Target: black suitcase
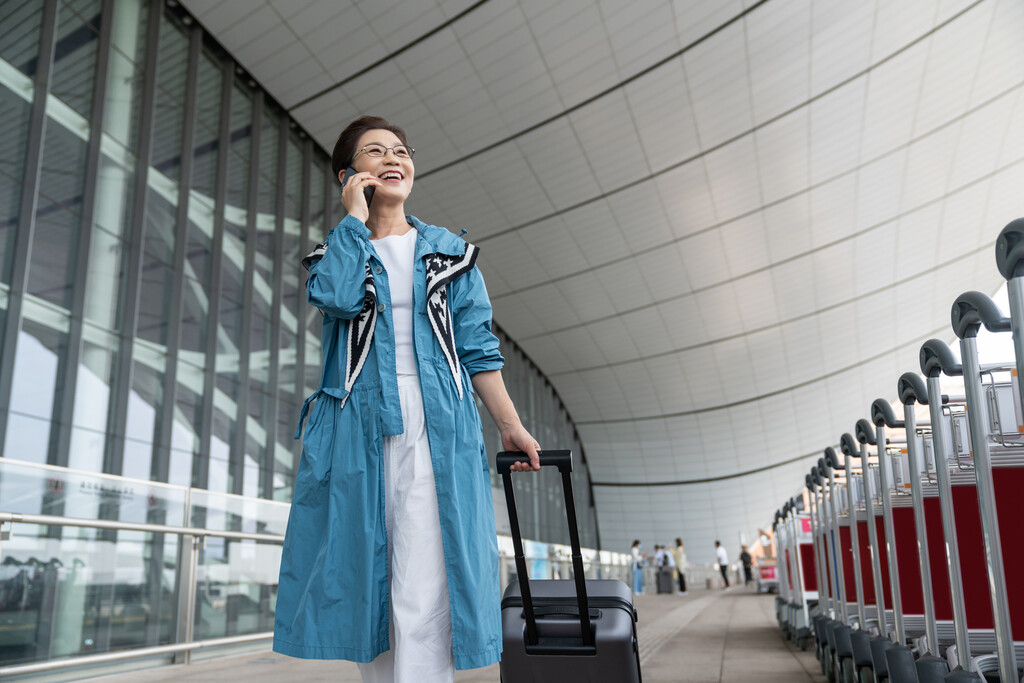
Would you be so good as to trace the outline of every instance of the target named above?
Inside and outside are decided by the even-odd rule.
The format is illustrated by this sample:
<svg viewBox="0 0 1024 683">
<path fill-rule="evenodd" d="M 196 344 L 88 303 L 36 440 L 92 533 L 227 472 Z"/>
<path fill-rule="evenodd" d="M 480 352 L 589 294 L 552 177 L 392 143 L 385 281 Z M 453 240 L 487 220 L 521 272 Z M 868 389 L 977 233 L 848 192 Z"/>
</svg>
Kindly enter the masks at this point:
<svg viewBox="0 0 1024 683">
<path fill-rule="evenodd" d="M 672 569 L 667 567 L 658 569 L 657 576 L 657 594 L 670 594 L 674 592 L 674 581 Z"/>
<path fill-rule="evenodd" d="M 637 616 L 629 586 L 619 580 L 585 580 L 571 480 L 572 462 L 570 451 L 541 451 L 541 466 L 557 466 L 561 473 L 571 541 L 574 578 L 569 580 L 529 580 L 511 480 L 511 464 L 529 459 L 521 452 L 504 452 L 497 455 L 497 471 L 503 479 L 513 541 L 518 579 L 506 588 L 502 601 L 503 652 L 500 666 L 501 682 L 567 683 L 574 681 L 629 683 L 642 683 L 636 629 Z"/>
</svg>

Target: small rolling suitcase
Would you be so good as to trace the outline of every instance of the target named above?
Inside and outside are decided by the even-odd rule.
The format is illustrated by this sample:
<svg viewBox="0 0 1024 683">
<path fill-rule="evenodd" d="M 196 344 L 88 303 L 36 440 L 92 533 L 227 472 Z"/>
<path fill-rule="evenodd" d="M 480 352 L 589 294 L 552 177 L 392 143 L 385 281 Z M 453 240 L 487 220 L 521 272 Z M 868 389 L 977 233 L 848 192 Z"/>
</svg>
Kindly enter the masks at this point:
<svg viewBox="0 0 1024 683">
<path fill-rule="evenodd" d="M 670 594 L 674 592 L 674 582 L 672 569 L 668 567 L 658 568 L 657 577 L 657 593 L 662 594 Z"/>
<path fill-rule="evenodd" d="M 506 588 L 502 601 L 503 652 L 500 666 L 501 682 L 567 683 L 577 681 L 627 683 L 642 683 L 636 629 L 637 616 L 629 586 L 618 580 L 585 580 L 571 480 L 572 462 L 570 451 L 541 451 L 541 466 L 557 466 L 561 473 L 571 542 L 574 578 L 567 580 L 529 580 L 511 478 L 511 464 L 528 459 L 524 453 L 504 452 L 497 455 L 497 471 L 503 479 L 513 541 L 518 579 Z"/>
</svg>

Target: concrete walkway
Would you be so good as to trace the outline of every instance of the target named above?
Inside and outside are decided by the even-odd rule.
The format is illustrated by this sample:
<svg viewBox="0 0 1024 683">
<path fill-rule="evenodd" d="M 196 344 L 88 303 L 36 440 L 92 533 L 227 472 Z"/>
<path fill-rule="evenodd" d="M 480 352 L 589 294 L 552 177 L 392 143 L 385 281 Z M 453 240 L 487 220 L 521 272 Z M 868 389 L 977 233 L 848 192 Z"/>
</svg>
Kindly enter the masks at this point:
<svg viewBox="0 0 1024 683">
<path fill-rule="evenodd" d="M 644 683 L 746 683 L 753 680 L 763 683 L 826 683 L 812 651 L 802 652 L 782 639 L 774 618 L 774 596 L 757 594 L 740 586 L 729 590 L 692 590 L 686 595 L 641 595 L 636 597 L 641 661 Z M 357 683 L 361 681 L 356 665 L 347 662 L 298 660 L 265 651 L 181 666 L 166 667 L 92 679 L 104 683 L 174 682 L 210 683 L 234 680 L 257 683 L 297 680 L 308 682 Z M 456 683 L 498 683 L 498 666 L 456 673 Z"/>
</svg>

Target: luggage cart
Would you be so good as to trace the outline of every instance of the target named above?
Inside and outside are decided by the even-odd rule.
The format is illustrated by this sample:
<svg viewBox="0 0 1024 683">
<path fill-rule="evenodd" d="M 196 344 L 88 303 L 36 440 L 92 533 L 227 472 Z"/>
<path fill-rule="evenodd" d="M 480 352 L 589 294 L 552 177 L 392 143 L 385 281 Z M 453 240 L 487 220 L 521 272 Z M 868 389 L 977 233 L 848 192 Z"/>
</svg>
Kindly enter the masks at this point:
<svg viewBox="0 0 1024 683">
<path fill-rule="evenodd" d="M 888 402 L 878 399 L 872 406 L 872 418 L 879 427 L 879 440 L 885 427 L 902 427 L 905 432 L 905 444 L 897 466 L 882 469 L 883 476 L 891 471 L 894 485 L 886 490 L 884 503 L 887 507 L 886 532 L 891 541 L 895 557 L 891 557 L 890 568 L 894 585 L 908 588 L 897 601 L 900 612 L 905 612 L 903 623 L 896 623 L 898 645 L 886 652 L 890 682 L 899 683 L 941 679 L 950 670 L 940 655 L 933 584 L 938 568 L 933 566 L 930 550 L 933 545 L 940 550 L 939 544 L 930 543 L 925 500 L 938 502 L 935 496 L 926 499 L 921 474 L 927 475 L 927 464 L 922 467 L 925 438 L 919 433 L 914 407 L 918 402 L 925 406 L 928 402 L 925 385 L 917 374 L 906 373 L 900 378 L 897 388 L 900 401 L 903 405 L 904 421 L 898 422 Z M 915 661 L 914 652 L 909 646 L 911 635 L 924 636 L 929 649 L 918 648 L 920 658 Z M 899 492 L 898 482 L 910 488 L 910 496 L 897 496 L 898 504 L 894 506 L 892 492 Z M 920 615 L 920 627 L 915 623 L 908 629 L 906 613 Z M 941 530 L 941 519 L 932 519 L 932 530 Z M 898 519 L 902 538 L 896 536 Z"/>
<path fill-rule="evenodd" d="M 814 554 L 814 573 L 819 594 L 817 608 L 811 616 L 811 632 L 815 641 L 815 653 L 821 664 L 823 673 L 825 673 L 824 654 L 826 641 L 824 625 L 831 615 L 833 610 L 830 595 L 828 574 L 824 559 L 825 555 L 822 549 L 824 538 L 822 534 L 822 509 L 818 497 L 821 481 L 818 467 L 814 466 L 805 477 L 805 486 L 808 492 L 809 507 Z"/>
<path fill-rule="evenodd" d="M 855 587 L 857 592 L 858 616 L 857 628 L 851 630 L 850 637 L 852 656 L 842 663 L 848 667 L 852 667 L 852 671 L 844 671 L 844 680 L 851 681 L 860 680 L 862 670 L 873 675 L 873 660 L 870 642 L 872 636 L 877 634 L 880 611 L 877 606 L 875 585 L 872 577 L 865 490 L 866 468 L 855 472 L 853 462 L 857 459 L 863 461 L 860 444 L 848 433 L 844 433 L 840 439 L 840 448 L 843 453 L 847 477 L 847 486 L 849 533 Z"/>
<path fill-rule="evenodd" d="M 831 577 L 830 586 L 834 587 L 833 614 L 823 623 L 824 639 L 822 668 L 829 681 L 838 680 L 842 659 L 852 657 L 849 633 L 852 620 L 857 611 L 856 601 L 850 601 L 854 594 L 847 586 L 844 553 L 845 544 L 841 543 L 841 514 L 844 509 L 844 492 L 837 480 L 836 473 L 841 471 L 837 455 L 832 447 L 827 447 L 818 462 L 819 473 L 821 477 L 822 494 L 825 525 L 826 554 Z"/>
<path fill-rule="evenodd" d="M 965 477 L 957 476 L 961 483 L 954 492 L 953 473 L 960 470 L 963 437 L 954 438 L 954 424 L 964 425 L 964 415 L 957 415 L 959 422 L 954 422 L 955 402 L 944 398 L 941 391 L 941 375 L 960 376 L 963 368 L 943 341 L 933 339 L 925 342 L 920 351 L 921 369 L 926 378 L 937 484 L 945 549 L 945 564 L 953 620 L 955 645 L 946 650 L 946 658 L 954 680 L 976 680 L 976 671 L 972 654 L 973 641 L 983 640 L 989 630 L 984 627 L 986 605 L 984 599 L 972 601 L 972 611 L 967 611 L 967 583 L 976 591 L 978 575 L 979 549 L 971 547 L 971 541 L 979 536 L 975 525 L 977 504 L 971 505 L 971 498 L 976 496 Z"/>
<path fill-rule="evenodd" d="M 886 559 L 880 544 L 878 527 L 882 521 L 881 512 L 880 469 L 870 463 L 869 445 L 875 445 L 882 449 L 877 440 L 875 430 L 867 420 L 861 419 L 856 422 L 855 433 L 858 444 L 864 490 L 865 522 L 868 541 L 868 553 L 877 617 L 877 633 L 868 639 L 871 675 L 876 680 L 889 677 L 885 651 L 893 644 L 889 637 L 890 616 L 886 612 L 886 604 L 892 605 L 891 586 L 886 585 L 882 567 Z M 876 502 L 876 491 L 879 497 Z"/>
<path fill-rule="evenodd" d="M 1009 568 L 1005 566 L 1001 534 L 1001 524 L 993 464 L 1002 448 L 989 443 L 1001 437 L 998 421 L 990 419 L 998 414 L 998 404 L 991 408 L 989 402 L 990 396 L 983 387 L 982 369 L 978 357 L 976 336 L 982 324 L 992 332 L 1010 331 L 1012 324 L 986 295 L 979 292 L 967 292 L 956 299 L 952 308 L 953 329 L 959 339 L 969 422 L 976 490 L 984 544 L 986 573 L 991 602 L 998 672 L 1002 681 L 1019 681 L 1010 610 L 1007 576 Z M 1021 465 L 1011 466 L 1000 471 L 1000 482 L 1009 481 L 1011 485 L 1005 492 L 1014 496 L 1014 486 L 1024 482 Z M 1009 505 L 1005 505 L 1008 531 L 1015 531 Z M 1024 620 L 1020 628 L 1024 632 Z"/>
<path fill-rule="evenodd" d="M 779 587 L 776 560 L 773 558 L 762 557 L 758 562 L 758 570 L 756 583 L 758 592 L 773 593 L 778 593 Z"/>
</svg>

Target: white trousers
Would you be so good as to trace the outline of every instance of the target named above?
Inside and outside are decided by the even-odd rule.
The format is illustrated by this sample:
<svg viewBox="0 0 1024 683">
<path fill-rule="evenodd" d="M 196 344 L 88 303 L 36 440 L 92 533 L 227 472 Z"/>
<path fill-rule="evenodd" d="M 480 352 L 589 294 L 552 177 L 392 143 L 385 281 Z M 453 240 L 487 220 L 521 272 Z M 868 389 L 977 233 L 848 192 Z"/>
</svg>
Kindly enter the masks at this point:
<svg viewBox="0 0 1024 683">
<path fill-rule="evenodd" d="M 386 496 L 386 521 L 390 567 L 391 649 L 380 655 L 371 663 L 358 664 L 364 683 L 452 683 L 454 676 L 449 598 L 435 485 L 425 424 L 422 396 L 417 375 L 398 375 L 398 383 L 404 432 L 394 437 L 385 437 L 383 447 Z"/>
</svg>

